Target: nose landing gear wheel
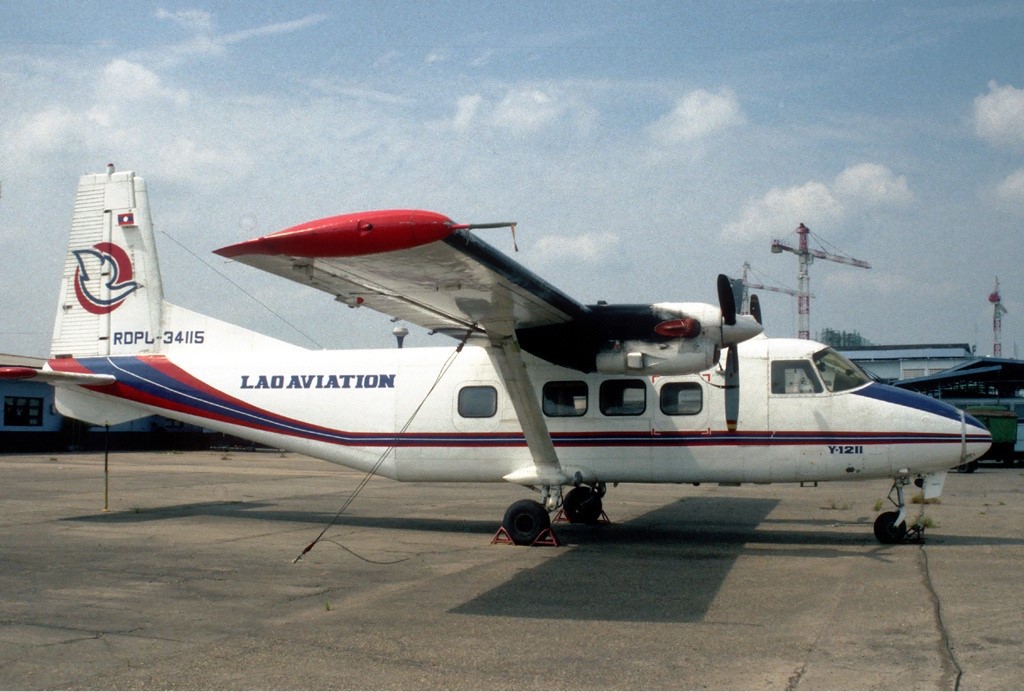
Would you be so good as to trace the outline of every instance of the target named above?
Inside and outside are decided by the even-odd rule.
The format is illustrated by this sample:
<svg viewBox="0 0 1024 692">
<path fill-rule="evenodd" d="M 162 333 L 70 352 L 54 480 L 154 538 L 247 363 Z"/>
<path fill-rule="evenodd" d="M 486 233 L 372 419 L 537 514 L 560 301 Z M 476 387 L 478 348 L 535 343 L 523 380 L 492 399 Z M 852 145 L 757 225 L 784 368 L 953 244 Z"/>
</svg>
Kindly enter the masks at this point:
<svg viewBox="0 0 1024 692">
<path fill-rule="evenodd" d="M 880 543 L 887 544 L 899 544 L 904 542 L 907 536 L 907 528 L 905 520 L 897 524 L 895 523 L 900 513 L 893 511 L 881 513 L 874 522 L 874 535 Z"/>
<path fill-rule="evenodd" d="M 536 501 L 524 499 L 513 503 L 507 510 L 503 518 L 502 526 L 515 545 L 532 545 L 544 531 L 550 529 L 550 517 L 543 505 Z"/>
</svg>

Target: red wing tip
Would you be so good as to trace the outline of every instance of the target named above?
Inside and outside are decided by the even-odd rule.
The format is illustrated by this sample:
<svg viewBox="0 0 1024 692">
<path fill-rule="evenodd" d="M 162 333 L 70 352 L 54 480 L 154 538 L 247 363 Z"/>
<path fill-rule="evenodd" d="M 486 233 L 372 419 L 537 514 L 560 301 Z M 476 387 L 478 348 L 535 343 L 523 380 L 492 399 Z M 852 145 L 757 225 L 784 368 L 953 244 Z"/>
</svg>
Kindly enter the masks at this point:
<svg viewBox="0 0 1024 692">
<path fill-rule="evenodd" d="M 230 259 L 240 255 L 251 254 L 252 244 L 260 239 L 256 239 L 227 246 L 213 250 L 214 254 Z"/>
<path fill-rule="evenodd" d="M 442 239 L 459 227 L 449 217 L 436 212 L 406 209 L 391 209 L 353 213 L 322 218 L 293 226 L 267 235 L 214 250 L 215 254 L 231 259 L 247 255 L 288 255 L 310 257 L 349 256 L 405 249 Z"/>
</svg>

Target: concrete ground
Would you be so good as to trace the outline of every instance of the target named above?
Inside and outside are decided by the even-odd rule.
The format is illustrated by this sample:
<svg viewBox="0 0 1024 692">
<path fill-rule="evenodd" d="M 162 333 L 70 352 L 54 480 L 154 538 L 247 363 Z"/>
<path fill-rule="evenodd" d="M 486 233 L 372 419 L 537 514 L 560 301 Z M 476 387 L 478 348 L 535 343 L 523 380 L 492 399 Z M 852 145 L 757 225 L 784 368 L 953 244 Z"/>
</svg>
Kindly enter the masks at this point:
<svg viewBox="0 0 1024 692">
<path fill-rule="evenodd" d="M 610 489 L 604 505 L 614 524 L 597 527 L 557 526 L 564 547 L 523 548 L 489 543 L 508 504 L 529 494 L 509 485 L 402 484 L 374 478 L 315 548 L 296 564 L 292 561 L 332 518 L 362 475 L 297 455 L 234 453 L 112 454 L 108 513 L 103 511 L 102 455 L 1 456 L 0 466 L 0 688 L 366 688 L 539 689 L 559 688 L 930 689 L 1024 689 L 1024 588 L 1024 470 L 987 467 L 972 475 L 950 474 L 941 503 L 925 507 L 932 525 L 924 545 L 879 546 L 870 526 L 889 487 L 884 481 L 803 488 L 792 486 L 626 486 Z"/>
</svg>

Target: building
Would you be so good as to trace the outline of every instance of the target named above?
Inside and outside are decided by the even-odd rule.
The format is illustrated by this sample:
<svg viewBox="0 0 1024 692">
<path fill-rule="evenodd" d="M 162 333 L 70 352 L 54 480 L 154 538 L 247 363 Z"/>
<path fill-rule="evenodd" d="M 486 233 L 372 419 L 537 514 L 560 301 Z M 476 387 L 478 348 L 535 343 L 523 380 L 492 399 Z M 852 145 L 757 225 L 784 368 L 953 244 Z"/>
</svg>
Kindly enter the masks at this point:
<svg viewBox="0 0 1024 692">
<path fill-rule="evenodd" d="M 975 357 L 968 344 L 923 344 L 919 345 L 862 346 L 839 349 L 845 355 L 878 380 L 889 383 L 936 374 L 960 365 Z"/>
</svg>

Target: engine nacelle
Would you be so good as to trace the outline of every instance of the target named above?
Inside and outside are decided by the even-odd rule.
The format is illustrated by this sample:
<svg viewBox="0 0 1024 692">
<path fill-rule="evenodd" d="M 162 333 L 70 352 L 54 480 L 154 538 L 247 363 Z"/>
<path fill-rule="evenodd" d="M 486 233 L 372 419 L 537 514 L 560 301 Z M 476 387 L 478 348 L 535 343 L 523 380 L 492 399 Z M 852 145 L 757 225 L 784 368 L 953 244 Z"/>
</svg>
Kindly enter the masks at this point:
<svg viewBox="0 0 1024 692">
<path fill-rule="evenodd" d="M 686 339 L 676 339 L 658 342 L 633 340 L 609 343 L 608 347 L 598 352 L 596 356 L 596 367 L 598 372 L 606 374 L 665 375 L 682 375 L 700 372 L 713 366 L 718 360 L 719 349 L 715 341 L 702 337 Z"/>
<path fill-rule="evenodd" d="M 714 306 L 698 303 L 661 303 L 650 306 L 650 312 L 660 320 L 649 329 L 650 337 L 613 339 L 602 346 L 596 354 L 596 368 L 598 372 L 610 374 L 665 375 L 682 375 L 700 372 L 713 366 L 718 361 L 721 335 L 721 311 Z"/>
<path fill-rule="evenodd" d="M 725 325 L 720 307 L 701 303 L 658 303 L 651 305 L 589 305 L 589 316 L 584 320 L 517 330 L 517 336 L 524 350 L 551 363 L 585 372 L 644 375 L 681 375 L 699 373 L 717 364 L 721 349 L 761 333 L 761 326 L 749 315 L 736 316 L 735 324 Z"/>
</svg>

